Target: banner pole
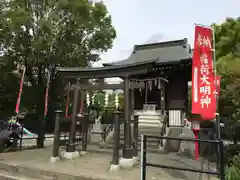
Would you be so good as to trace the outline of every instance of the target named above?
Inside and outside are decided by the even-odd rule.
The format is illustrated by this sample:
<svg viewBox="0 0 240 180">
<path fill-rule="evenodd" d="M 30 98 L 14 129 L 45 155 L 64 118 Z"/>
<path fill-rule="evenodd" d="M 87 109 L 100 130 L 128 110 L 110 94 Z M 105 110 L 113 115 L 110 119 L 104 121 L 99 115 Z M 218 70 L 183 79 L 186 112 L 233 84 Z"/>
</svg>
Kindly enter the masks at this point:
<svg viewBox="0 0 240 180">
<path fill-rule="evenodd" d="M 214 71 L 214 78 L 215 88 L 216 108 L 216 138 L 217 140 L 221 140 L 220 127 L 220 118 L 219 113 L 218 98 L 219 100 L 217 93 L 218 84 L 217 81 L 217 66 L 216 57 L 215 40 L 215 29 L 213 25 L 212 29 L 212 33 L 213 39 L 212 37 L 213 45 L 213 55 Z M 217 148 L 216 150 L 217 156 L 217 160 L 216 165 L 217 163 L 217 169 L 221 171 L 221 169 L 220 168 L 223 162 L 221 160 L 221 156 L 222 158 L 223 154 L 221 154 L 221 148 L 220 144 L 217 144 Z"/>
<path fill-rule="evenodd" d="M 216 92 L 217 90 L 218 86 L 217 81 L 217 71 L 216 56 L 215 41 L 215 29 L 213 25 L 212 30 L 212 34 L 213 38 L 212 36 L 213 46 L 213 57 L 214 73 L 214 77 L 215 89 Z M 216 136 L 219 141 L 221 139 L 220 132 L 220 119 L 219 114 L 218 110 L 219 112 L 218 101 L 218 97 L 217 92 L 216 93 L 215 91 L 216 104 L 216 134 L 217 132 Z"/>
</svg>

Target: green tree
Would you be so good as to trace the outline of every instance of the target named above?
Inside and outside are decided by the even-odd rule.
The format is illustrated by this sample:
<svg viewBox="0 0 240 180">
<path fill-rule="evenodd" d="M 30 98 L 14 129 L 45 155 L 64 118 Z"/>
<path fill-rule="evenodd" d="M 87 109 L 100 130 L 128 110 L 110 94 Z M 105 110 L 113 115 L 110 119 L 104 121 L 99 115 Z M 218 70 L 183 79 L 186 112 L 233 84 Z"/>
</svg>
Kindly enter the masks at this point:
<svg viewBox="0 0 240 180">
<path fill-rule="evenodd" d="M 18 78 L 13 74 L 8 72 L 11 72 L 15 65 L 10 63 L 4 63 L 4 61 L 2 61 L 2 63 L 0 66 L 0 112 L 1 116 L 0 118 L 1 120 L 6 119 L 8 119 L 9 116 L 14 115 L 14 113 L 15 105 L 17 97 L 18 85 L 17 83 L 11 83 L 13 82 L 17 82 L 18 80 Z"/>
<path fill-rule="evenodd" d="M 229 55 L 230 54 L 234 54 L 232 55 L 240 57 L 240 17 L 235 19 L 233 18 L 227 18 L 226 21 L 221 24 L 218 25 L 214 24 L 215 33 L 216 51 L 216 58 L 217 60 L 221 59 L 221 58 Z"/>
<path fill-rule="evenodd" d="M 230 138 L 232 138 L 236 144 L 237 142 L 237 137 L 240 137 L 240 133 L 238 130 L 240 126 L 240 18 L 232 19 L 234 18 L 228 18 L 225 22 L 219 25 L 215 25 L 216 39 L 216 49 L 217 67 L 217 71 L 221 78 L 221 91 L 219 99 L 219 108 L 220 116 L 227 117 L 227 121 L 225 122 L 228 126 L 229 130 L 228 130 Z"/>
<path fill-rule="evenodd" d="M 100 107 L 104 107 L 105 105 L 105 92 L 103 91 L 98 91 L 96 92 L 95 103 L 100 105 Z"/>
<path fill-rule="evenodd" d="M 90 62 L 99 60 L 99 55 L 105 51 L 112 47 L 113 40 L 116 36 L 116 32 L 111 22 L 111 18 L 105 6 L 102 2 L 94 2 L 87 0 L 50 0 L 46 1 L 38 0 L 24 0 L 20 1 L 16 0 L 4 0 L 0 2 L 0 50 L 4 55 L 4 61 L 8 63 L 15 62 L 26 66 L 26 81 L 30 81 L 33 86 L 29 87 L 33 93 L 31 98 L 32 104 L 31 108 L 35 108 L 38 116 L 39 121 L 41 121 L 39 128 L 43 133 L 44 92 L 46 81 L 45 71 L 46 67 L 50 66 L 54 67 L 59 66 L 88 66 Z M 55 93 L 49 94 L 54 95 Z"/>
</svg>

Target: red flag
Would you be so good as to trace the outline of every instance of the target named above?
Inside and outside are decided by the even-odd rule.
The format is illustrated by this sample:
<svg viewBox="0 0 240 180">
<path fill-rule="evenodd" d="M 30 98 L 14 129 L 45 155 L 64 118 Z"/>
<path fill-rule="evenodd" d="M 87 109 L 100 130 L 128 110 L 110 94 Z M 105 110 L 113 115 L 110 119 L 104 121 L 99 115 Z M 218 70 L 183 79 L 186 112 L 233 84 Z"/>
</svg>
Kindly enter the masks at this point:
<svg viewBox="0 0 240 180">
<path fill-rule="evenodd" d="M 203 120 L 211 120 L 215 118 L 216 114 L 216 110 L 215 83 L 215 75 L 213 69 L 213 53 L 212 49 L 213 45 L 212 37 L 213 37 L 212 29 L 201 26 L 196 26 L 195 28 L 194 51 L 193 55 L 192 70 L 192 114 L 200 114 Z"/>
</svg>

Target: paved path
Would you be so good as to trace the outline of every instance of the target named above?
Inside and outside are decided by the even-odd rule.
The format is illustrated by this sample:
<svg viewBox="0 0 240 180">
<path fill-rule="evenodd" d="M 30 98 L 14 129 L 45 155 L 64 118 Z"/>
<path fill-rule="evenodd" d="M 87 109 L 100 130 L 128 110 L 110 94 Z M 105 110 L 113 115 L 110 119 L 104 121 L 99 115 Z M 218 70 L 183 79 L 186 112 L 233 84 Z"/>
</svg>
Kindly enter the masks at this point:
<svg viewBox="0 0 240 180">
<path fill-rule="evenodd" d="M 4 153 L 0 154 L 0 158 L 4 164 L 12 164 L 32 168 L 37 168 L 42 170 L 51 171 L 58 173 L 71 174 L 71 175 L 80 176 L 86 177 L 94 179 L 119 180 L 140 180 L 140 170 L 139 166 L 127 170 L 123 169 L 116 173 L 110 173 L 108 172 L 110 165 L 112 155 L 110 150 L 99 149 L 95 146 L 89 146 L 89 153 L 86 154 L 72 161 L 70 160 L 62 160 L 55 164 L 52 164 L 49 162 L 51 154 L 51 147 L 43 149 L 21 151 L 23 152 Z M 160 164 L 180 166 L 181 167 L 201 168 L 201 163 L 186 157 L 181 157 L 175 154 L 177 153 L 169 154 L 164 154 L 148 153 L 147 158 L 149 162 Z M 154 168 L 149 167 L 147 170 L 147 180 L 198 180 L 199 178 L 199 174 L 194 173 Z M 207 176 L 203 176 L 200 180 L 208 179 Z M 209 180 L 214 180 L 218 178 L 211 178 Z"/>
</svg>

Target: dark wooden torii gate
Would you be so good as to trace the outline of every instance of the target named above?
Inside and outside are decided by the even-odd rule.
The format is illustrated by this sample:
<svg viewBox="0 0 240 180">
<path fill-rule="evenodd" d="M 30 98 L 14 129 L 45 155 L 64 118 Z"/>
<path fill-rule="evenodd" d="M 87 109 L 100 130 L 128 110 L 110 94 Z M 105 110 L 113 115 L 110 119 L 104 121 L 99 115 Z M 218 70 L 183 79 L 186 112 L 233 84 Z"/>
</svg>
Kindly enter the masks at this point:
<svg viewBox="0 0 240 180">
<path fill-rule="evenodd" d="M 80 90 L 95 89 L 117 89 L 115 88 L 122 89 L 123 87 L 124 93 L 124 117 L 125 121 L 124 126 L 124 143 L 123 158 L 132 158 L 132 154 L 134 153 L 134 149 L 132 148 L 131 141 L 131 134 L 130 113 L 131 109 L 130 104 L 130 86 L 134 87 L 134 85 L 130 83 L 130 76 L 135 75 L 144 74 L 148 73 L 149 69 L 153 68 L 158 58 L 142 62 L 134 63 L 126 65 L 111 66 L 107 67 L 95 68 L 62 68 L 60 67 L 56 69 L 56 78 L 60 78 L 64 79 L 75 80 L 75 84 L 69 89 L 74 91 L 74 97 L 73 104 L 71 130 L 69 140 L 69 145 L 68 152 L 74 152 L 75 148 L 74 144 L 76 132 L 76 121 L 78 101 L 79 92 Z M 80 79 L 89 79 L 108 78 L 112 77 L 118 77 L 124 80 L 123 84 L 111 85 L 104 84 L 94 85 L 88 85 L 80 84 Z M 139 84 L 135 84 L 136 88 L 140 88 L 138 87 L 143 86 Z"/>
</svg>

